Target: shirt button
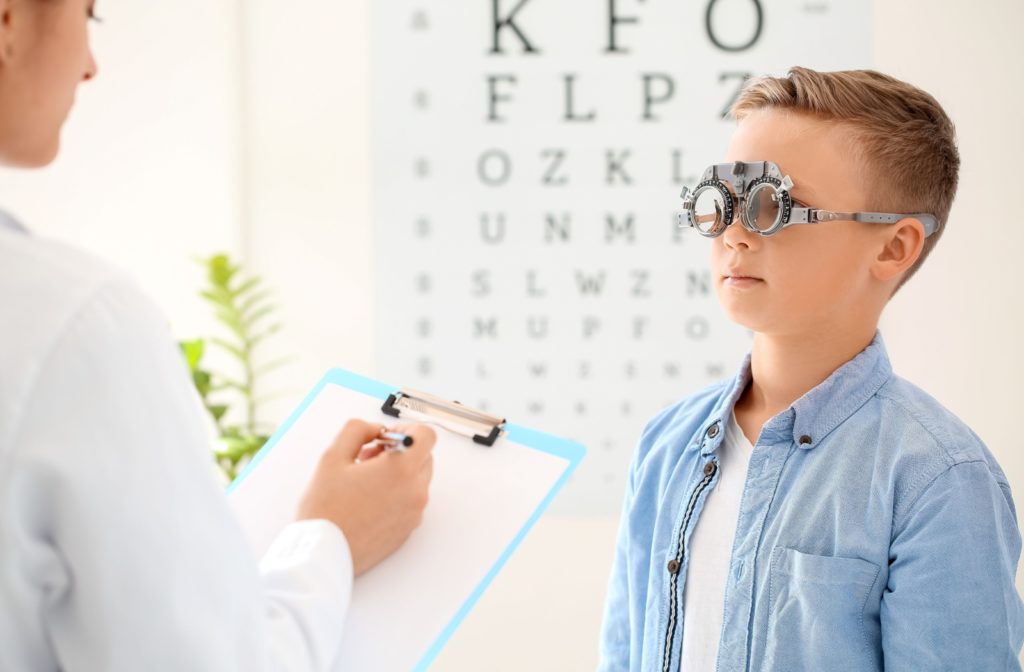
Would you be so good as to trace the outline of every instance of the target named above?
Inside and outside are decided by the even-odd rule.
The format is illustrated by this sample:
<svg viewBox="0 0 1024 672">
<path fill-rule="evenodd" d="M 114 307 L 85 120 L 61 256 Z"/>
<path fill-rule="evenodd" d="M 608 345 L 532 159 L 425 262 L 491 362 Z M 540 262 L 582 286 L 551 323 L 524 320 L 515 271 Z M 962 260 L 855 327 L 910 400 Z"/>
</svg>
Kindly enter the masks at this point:
<svg viewBox="0 0 1024 672">
<path fill-rule="evenodd" d="M 668 562 L 667 567 L 668 572 L 673 575 L 678 573 L 680 567 L 680 563 L 677 560 L 673 559 Z"/>
<path fill-rule="evenodd" d="M 703 471 L 705 476 L 710 476 L 714 474 L 716 470 L 716 463 L 713 461 L 705 463 Z"/>
<path fill-rule="evenodd" d="M 799 440 L 801 445 L 806 445 L 812 443 L 812 437 L 808 435 L 802 435 Z"/>
<path fill-rule="evenodd" d="M 719 431 L 719 428 L 717 422 L 708 428 L 707 435 L 710 439 L 716 437 Z"/>
</svg>

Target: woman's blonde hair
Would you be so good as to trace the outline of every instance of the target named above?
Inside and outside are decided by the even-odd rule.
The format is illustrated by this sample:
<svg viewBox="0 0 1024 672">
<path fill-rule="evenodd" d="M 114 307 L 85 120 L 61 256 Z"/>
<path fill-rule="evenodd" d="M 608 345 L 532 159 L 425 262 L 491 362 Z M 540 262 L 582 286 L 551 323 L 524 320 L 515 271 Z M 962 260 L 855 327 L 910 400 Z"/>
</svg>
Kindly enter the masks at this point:
<svg viewBox="0 0 1024 672">
<path fill-rule="evenodd" d="M 927 212 L 936 216 L 939 226 L 937 231 L 926 239 L 920 255 L 895 288 L 894 293 L 916 272 L 943 233 L 957 188 L 960 161 L 953 123 L 934 97 L 920 89 L 890 76 L 871 70 L 821 72 L 794 66 L 785 77 L 758 77 L 749 81 L 732 107 L 732 114 L 738 121 L 754 111 L 766 108 L 794 110 L 811 114 L 821 119 L 842 123 L 854 131 L 853 144 L 864 168 L 865 185 L 871 195 L 870 210 L 888 212 Z"/>
</svg>

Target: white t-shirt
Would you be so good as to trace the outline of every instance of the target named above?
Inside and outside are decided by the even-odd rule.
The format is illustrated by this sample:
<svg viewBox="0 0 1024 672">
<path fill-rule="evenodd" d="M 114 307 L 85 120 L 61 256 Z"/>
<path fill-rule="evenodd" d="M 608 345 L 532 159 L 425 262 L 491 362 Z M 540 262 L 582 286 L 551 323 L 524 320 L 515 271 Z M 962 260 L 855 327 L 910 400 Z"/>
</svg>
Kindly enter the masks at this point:
<svg viewBox="0 0 1024 672">
<path fill-rule="evenodd" d="M 0 670 L 66 670 L 75 672 L 328 670 L 334 661 L 351 592 L 352 566 L 348 544 L 338 528 L 327 521 L 304 521 L 287 527 L 258 566 L 215 476 L 198 398 L 164 319 L 126 276 L 71 248 L 27 235 L 0 213 Z"/>
<path fill-rule="evenodd" d="M 691 537 L 684 599 L 683 640 L 681 656 L 681 672 L 714 672 L 722 628 L 725 590 L 730 574 L 730 561 L 742 496 L 750 458 L 753 447 L 736 422 L 735 415 L 730 413 L 723 442 L 718 449 L 719 463 L 719 482 L 707 497 L 704 507 Z"/>
</svg>

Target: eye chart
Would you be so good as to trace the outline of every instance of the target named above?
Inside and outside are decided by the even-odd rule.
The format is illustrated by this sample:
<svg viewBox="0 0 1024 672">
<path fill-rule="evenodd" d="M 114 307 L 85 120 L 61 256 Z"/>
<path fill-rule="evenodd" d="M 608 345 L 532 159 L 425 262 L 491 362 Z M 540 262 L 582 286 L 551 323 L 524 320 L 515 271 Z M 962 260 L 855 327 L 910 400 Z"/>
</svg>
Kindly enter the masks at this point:
<svg viewBox="0 0 1024 672">
<path fill-rule="evenodd" d="M 825 70 L 870 67 L 870 3 L 864 0 L 378 0 L 372 4 L 372 151 L 377 374 L 586 444 L 590 453 L 554 507 L 565 514 L 613 514 L 619 510 L 630 458 L 646 421 L 666 405 L 734 372 L 751 341 L 747 330 L 730 322 L 718 306 L 709 269 L 710 241 L 674 224 L 682 185 L 694 186 L 704 167 L 723 160 L 734 123 L 725 114 L 746 78 L 759 74 L 783 74 L 794 64 Z"/>
</svg>

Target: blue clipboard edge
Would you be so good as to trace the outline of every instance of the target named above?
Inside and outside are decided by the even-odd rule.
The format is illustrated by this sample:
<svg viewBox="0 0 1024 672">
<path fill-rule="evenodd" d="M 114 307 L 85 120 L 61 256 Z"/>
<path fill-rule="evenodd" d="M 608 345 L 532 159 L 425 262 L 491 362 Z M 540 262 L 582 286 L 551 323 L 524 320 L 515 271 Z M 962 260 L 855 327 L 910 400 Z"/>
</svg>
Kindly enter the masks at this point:
<svg viewBox="0 0 1024 672">
<path fill-rule="evenodd" d="M 569 463 L 561 476 L 486 575 L 462 605 L 413 670 L 426 670 L 436 658 L 447 643 L 532 528 L 548 508 L 556 495 L 564 486 L 586 454 L 586 448 L 581 444 L 513 424 L 508 424 L 506 436 L 508 440 L 566 459 Z M 227 488 L 228 495 L 237 487 L 291 428 L 327 385 L 338 385 L 383 400 L 399 388 L 341 369 L 331 369 L 325 375 L 236 478 Z"/>
</svg>

